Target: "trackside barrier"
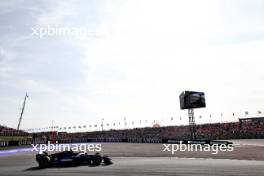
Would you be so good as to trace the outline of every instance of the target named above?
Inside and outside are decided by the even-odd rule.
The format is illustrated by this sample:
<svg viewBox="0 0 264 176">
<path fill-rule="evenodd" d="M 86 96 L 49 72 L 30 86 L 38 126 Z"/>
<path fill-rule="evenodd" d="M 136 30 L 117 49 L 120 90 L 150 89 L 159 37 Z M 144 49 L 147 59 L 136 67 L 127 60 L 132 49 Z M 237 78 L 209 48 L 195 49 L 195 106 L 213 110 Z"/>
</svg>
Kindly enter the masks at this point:
<svg viewBox="0 0 264 176">
<path fill-rule="evenodd" d="M 0 141 L 0 147 L 5 147 L 9 146 L 9 142 L 7 141 Z"/>
<path fill-rule="evenodd" d="M 23 141 L 0 141 L 0 147 L 17 146 L 26 145 L 30 145 L 31 143 L 31 141 L 21 140 Z"/>
</svg>

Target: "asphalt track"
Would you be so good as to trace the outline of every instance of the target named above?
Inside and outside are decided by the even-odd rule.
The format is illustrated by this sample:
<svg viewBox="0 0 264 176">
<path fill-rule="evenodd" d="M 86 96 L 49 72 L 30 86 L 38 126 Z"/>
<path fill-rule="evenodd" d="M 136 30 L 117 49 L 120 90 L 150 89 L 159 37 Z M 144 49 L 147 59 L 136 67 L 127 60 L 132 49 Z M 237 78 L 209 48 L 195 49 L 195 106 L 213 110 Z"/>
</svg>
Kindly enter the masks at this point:
<svg viewBox="0 0 264 176">
<path fill-rule="evenodd" d="M 61 168 L 55 168 L 39 169 L 34 157 L 34 153 L 28 152 L 15 153 L 10 155 L 0 156 L 0 175 L 3 176 L 37 175 L 45 176 L 43 175 L 55 176 L 59 175 L 63 176 L 72 175 L 76 176 L 83 175 L 96 176 L 100 175 L 111 176 L 131 176 L 135 175 L 139 176 L 157 175 L 161 175 L 204 176 L 218 175 L 249 176 L 264 176 L 264 146 L 262 140 L 256 147 L 254 143 L 240 141 L 241 145 L 232 153 L 228 153 L 216 155 L 212 155 L 207 153 L 198 153 L 194 154 L 182 153 L 178 155 L 170 155 L 167 153 L 160 152 L 161 144 L 107 144 L 103 145 L 104 152 L 113 157 L 114 164 L 107 166 L 91 167 L 85 166 Z"/>
</svg>

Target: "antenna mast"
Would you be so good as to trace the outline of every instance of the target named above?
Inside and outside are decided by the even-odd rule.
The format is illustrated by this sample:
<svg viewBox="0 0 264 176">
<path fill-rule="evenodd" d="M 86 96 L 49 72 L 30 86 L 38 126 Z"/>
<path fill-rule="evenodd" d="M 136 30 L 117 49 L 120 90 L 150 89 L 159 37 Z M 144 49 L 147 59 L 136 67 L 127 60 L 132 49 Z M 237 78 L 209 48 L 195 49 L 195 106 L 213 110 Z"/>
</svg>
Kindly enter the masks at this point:
<svg viewBox="0 0 264 176">
<path fill-rule="evenodd" d="M 19 129 L 21 124 L 22 118 L 24 111 L 26 103 L 26 99 L 28 98 L 27 91 L 26 93 L 23 104 L 22 110 L 20 115 L 19 122 L 17 128 L 17 132 Z"/>
</svg>

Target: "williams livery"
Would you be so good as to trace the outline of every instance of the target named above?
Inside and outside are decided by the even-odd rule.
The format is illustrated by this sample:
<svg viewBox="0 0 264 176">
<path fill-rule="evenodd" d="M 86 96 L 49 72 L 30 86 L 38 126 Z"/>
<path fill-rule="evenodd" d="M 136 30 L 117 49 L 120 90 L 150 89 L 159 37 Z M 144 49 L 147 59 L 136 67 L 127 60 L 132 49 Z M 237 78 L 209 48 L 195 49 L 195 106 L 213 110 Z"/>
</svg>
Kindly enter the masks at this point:
<svg viewBox="0 0 264 176">
<path fill-rule="evenodd" d="M 46 152 L 40 153 L 36 155 L 36 160 L 38 163 L 40 168 L 54 167 L 67 166 L 78 166 L 83 165 L 94 166 L 98 166 L 102 164 L 107 165 L 112 164 L 112 163 L 111 159 L 107 156 L 102 156 L 98 153 L 94 154 L 80 153 L 76 153 L 72 151 L 64 151 L 62 152 L 51 154 L 50 155 Z"/>
</svg>

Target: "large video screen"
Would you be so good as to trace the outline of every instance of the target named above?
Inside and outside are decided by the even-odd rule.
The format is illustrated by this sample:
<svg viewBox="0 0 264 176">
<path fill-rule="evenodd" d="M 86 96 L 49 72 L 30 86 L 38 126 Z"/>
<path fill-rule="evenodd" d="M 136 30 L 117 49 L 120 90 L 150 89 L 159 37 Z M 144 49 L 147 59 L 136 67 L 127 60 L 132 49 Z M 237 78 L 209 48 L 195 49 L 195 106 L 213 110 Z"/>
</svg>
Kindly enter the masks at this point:
<svg viewBox="0 0 264 176">
<path fill-rule="evenodd" d="M 206 107 L 205 98 L 205 96 L 204 92 L 189 91 L 185 91 L 180 94 L 180 108 L 183 109 L 199 108 L 203 108 Z"/>
</svg>

